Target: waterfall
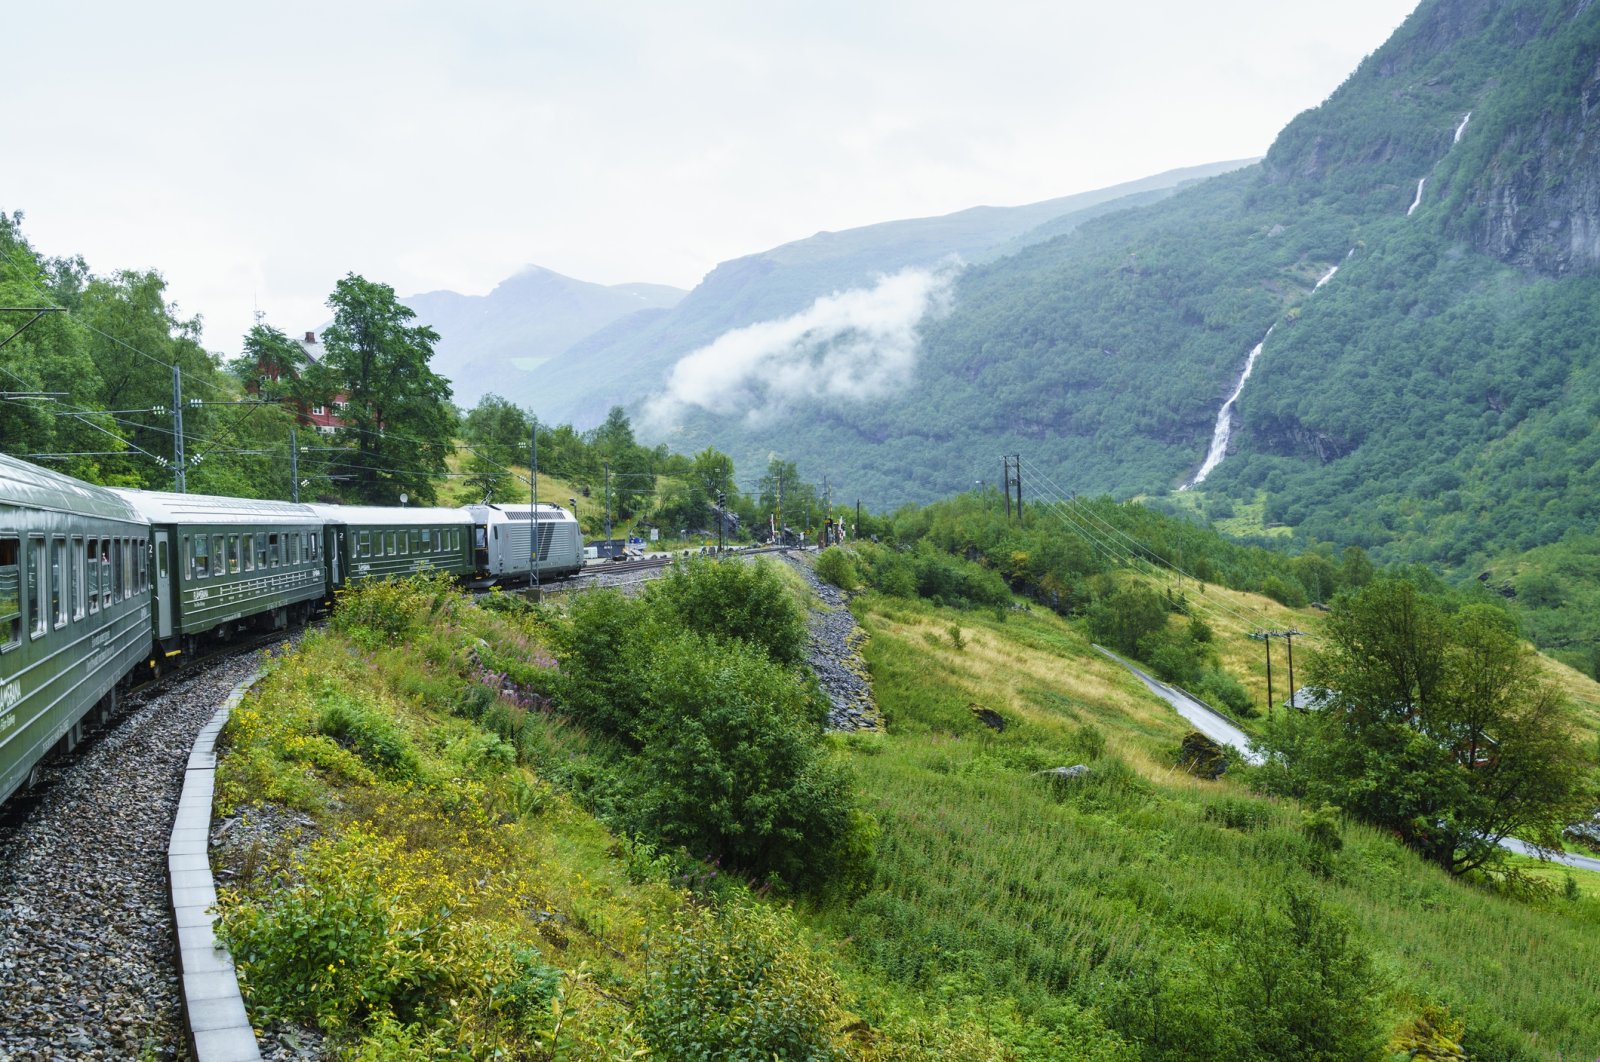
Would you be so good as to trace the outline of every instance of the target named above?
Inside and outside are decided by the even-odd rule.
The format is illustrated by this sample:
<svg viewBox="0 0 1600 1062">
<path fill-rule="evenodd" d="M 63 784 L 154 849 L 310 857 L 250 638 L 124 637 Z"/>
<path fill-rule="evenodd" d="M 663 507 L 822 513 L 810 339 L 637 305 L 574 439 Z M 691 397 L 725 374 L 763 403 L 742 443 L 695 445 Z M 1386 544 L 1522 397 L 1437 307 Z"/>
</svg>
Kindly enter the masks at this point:
<svg viewBox="0 0 1600 1062">
<path fill-rule="evenodd" d="M 1425 177 L 1418 180 L 1415 197 L 1405 215 L 1410 217 L 1420 204 L 1422 197 L 1423 189 L 1426 179 Z"/>
<path fill-rule="evenodd" d="M 1470 118 L 1472 112 L 1469 111 L 1464 115 L 1455 131 L 1452 144 L 1459 143 Z"/>
<path fill-rule="evenodd" d="M 1339 264 L 1335 264 L 1328 269 L 1314 285 L 1313 291 L 1319 289 L 1331 280 L 1340 268 Z"/>
<path fill-rule="evenodd" d="M 1261 353 L 1265 343 L 1275 329 L 1275 323 L 1249 352 L 1245 366 L 1233 390 L 1218 413 L 1210 446 L 1202 465 L 1191 481 L 1179 489 L 1186 490 L 1199 485 L 1224 458 L 1231 433 L 1232 412 L 1257 359 Z"/>
</svg>

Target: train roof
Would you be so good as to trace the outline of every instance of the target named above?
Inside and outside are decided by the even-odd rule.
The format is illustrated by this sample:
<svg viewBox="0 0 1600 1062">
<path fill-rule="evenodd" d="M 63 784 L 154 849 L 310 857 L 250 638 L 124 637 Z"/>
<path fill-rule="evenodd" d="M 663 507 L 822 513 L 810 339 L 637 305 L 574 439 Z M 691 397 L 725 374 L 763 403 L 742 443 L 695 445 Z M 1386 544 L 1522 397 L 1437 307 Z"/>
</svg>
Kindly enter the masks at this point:
<svg viewBox="0 0 1600 1062">
<path fill-rule="evenodd" d="M 326 504 L 314 504 L 309 507 L 326 521 L 357 525 L 411 527 L 466 524 L 471 521 L 464 509 L 441 507 L 398 507 Z"/>
<path fill-rule="evenodd" d="M 148 522 L 137 510 L 115 492 L 109 489 L 92 485 L 63 474 L 51 471 L 6 455 L 0 455 L 0 504 L 61 511 L 144 524 Z"/>
<path fill-rule="evenodd" d="M 153 523 L 258 525 L 264 523 L 320 526 L 323 521 L 309 505 L 273 499 L 246 499 L 198 494 L 147 491 L 113 488 L 114 493 L 125 499 Z"/>
<path fill-rule="evenodd" d="M 528 504 L 494 504 L 492 505 L 473 505 L 467 507 L 474 520 L 486 519 L 489 512 L 496 511 L 504 514 L 505 518 L 512 520 L 529 520 L 532 506 Z M 573 515 L 562 506 L 541 503 L 538 507 L 540 520 L 574 519 Z"/>
</svg>

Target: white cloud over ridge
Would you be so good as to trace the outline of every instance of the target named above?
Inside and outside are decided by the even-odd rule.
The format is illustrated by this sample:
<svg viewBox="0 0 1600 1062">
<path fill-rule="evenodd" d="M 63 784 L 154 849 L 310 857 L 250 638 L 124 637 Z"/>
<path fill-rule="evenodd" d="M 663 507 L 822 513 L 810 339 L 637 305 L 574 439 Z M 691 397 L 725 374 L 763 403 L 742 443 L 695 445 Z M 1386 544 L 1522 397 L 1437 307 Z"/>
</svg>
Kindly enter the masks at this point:
<svg viewBox="0 0 1600 1062">
<path fill-rule="evenodd" d="M 645 416 L 665 429 L 693 407 L 720 415 L 741 415 L 754 424 L 780 413 L 799 401 L 862 402 L 884 397 L 909 384 L 920 349 L 920 322 L 949 312 L 953 283 L 962 263 L 954 259 L 937 269 L 909 268 L 878 277 L 874 285 L 818 297 L 809 308 L 790 316 L 734 329 L 680 359 L 670 371 L 665 391 L 648 402 Z"/>
</svg>

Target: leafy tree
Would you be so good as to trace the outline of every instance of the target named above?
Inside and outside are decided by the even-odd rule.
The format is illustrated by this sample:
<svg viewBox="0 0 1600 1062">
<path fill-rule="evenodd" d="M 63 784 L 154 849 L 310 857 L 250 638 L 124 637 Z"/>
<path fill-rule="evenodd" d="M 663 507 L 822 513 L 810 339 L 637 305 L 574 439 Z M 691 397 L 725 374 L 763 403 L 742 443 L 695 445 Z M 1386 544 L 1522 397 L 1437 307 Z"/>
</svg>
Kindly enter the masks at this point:
<svg viewBox="0 0 1600 1062">
<path fill-rule="evenodd" d="M 402 492 L 419 504 L 435 503 L 434 477 L 444 472 L 456 425 L 448 382 L 428 368 L 438 336 L 430 327 L 410 325 L 414 312 L 398 302 L 391 287 L 351 274 L 340 280 L 328 302 L 335 319 L 324 335 L 326 366 L 347 396 L 338 438 L 350 449 L 341 466 L 349 478 L 349 495 L 366 503 L 394 504 Z"/>
<path fill-rule="evenodd" d="M 655 479 L 650 452 L 638 445 L 626 413 L 621 406 L 613 406 L 604 422 L 588 434 L 587 440 L 592 448 L 604 475 L 607 468 L 612 511 L 620 517 L 627 518 L 641 512 L 654 493 Z"/>
<path fill-rule="evenodd" d="M 498 395 L 486 394 L 475 408 L 467 414 L 463 426 L 463 436 L 471 450 L 466 463 L 467 484 L 475 497 L 506 500 L 516 488 L 508 471 L 510 465 L 527 463 L 530 458 L 531 419 L 525 411 Z M 541 465 L 545 457 L 541 452 Z"/>
<path fill-rule="evenodd" d="M 1455 874 L 1498 861 L 1498 841 L 1513 835 L 1556 847 L 1563 824 L 1593 808 L 1592 780 L 1560 694 L 1540 674 L 1535 655 L 1519 640 L 1513 622 L 1496 608 L 1474 604 L 1449 614 L 1407 581 L 1383 578 L 1337 601 L 1326 630 L 1327 647 L 1310 657 L 1309 680 L 1333 691 L 1332 705 L 1308 721 L 1290 770 L 1298 773 L 1304 792 L 1395 832 L 1424 855 Z"/>
</svg>

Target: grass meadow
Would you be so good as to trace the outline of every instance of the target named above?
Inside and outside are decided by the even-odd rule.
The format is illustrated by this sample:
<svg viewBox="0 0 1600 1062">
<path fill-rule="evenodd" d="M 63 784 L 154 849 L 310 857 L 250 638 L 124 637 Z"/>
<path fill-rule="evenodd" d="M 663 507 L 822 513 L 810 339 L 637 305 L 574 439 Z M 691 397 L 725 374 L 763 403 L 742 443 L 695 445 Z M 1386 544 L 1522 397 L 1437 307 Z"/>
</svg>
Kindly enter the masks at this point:
<svg viewBox="0 0 1600 1062">
<path fill-rule="evenodd" d="M 816 926 L 850 941 L 849 959 L 867 978 L 884 977 L 922 992 L 1010 999 L 1026 1013 L 1065 999 L 1110 1017 L 1125 1034 L 1141 1038 L 1145 1055 L 1206 1054 L 1209 1034 L 1194 1028 L 1188 1047 L 1171 1030 L 1228 1018 L 1224 987 L 1247 956 L 1245 925 L 1277 914 L 1288 886 L 1310 891 L 1347 924 L 1377 972 L 1376 1002 L 1395 1047 L 1426 1013 L 1464 1023 L 1463 1042 L 1480 1057 L 1592 1058 L 1600 1053 L 1600 906 L 1593 876 L 1540 869 L 1518 888 L 1452 880 L 1384 835 L 1350 822 L 1339 827 L 1340 847 L 1323 859 L 1309 842 L 1301 807 L 1255 796 L 1231 773 L 1212 783 L 1173 767 L 1186 724 L 1123 670 L 1093 652 L 1077 627 L 1041 610 L 1008 614 L 962 612 L 868 594 L 853 605 L 871 636 L 865 651 L 888 732 L 843 739 L 880 832 L 876 879 L 864 895 L 810 912 Z M 1082 762 L 1092 769 L 1082 782 L 1056 785 L 1035 772 Z M 1222 644 L 1259 647 L 1213 619 Z M 978 720 L 974 705 L 999 714 L 1006 728 L 998 733 Z M 1252 597 L 1257 611 L 1279 607 Z"/>
</svg>

